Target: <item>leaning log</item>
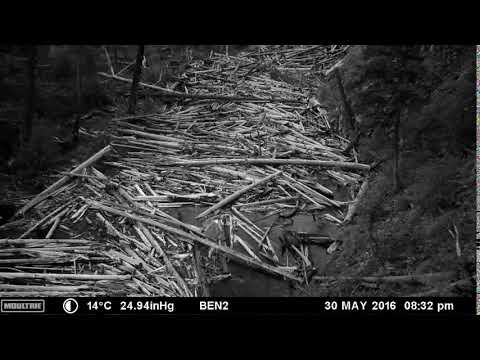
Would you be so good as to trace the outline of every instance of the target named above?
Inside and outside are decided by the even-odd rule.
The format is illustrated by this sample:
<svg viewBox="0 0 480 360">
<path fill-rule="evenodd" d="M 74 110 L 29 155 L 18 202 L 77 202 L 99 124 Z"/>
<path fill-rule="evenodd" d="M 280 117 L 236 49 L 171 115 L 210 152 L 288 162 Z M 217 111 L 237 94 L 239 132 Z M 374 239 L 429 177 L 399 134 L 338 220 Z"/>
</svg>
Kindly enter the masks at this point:
<svg viewBox="0 0 480 360">
<path fill-rule="evenodd" d="M 349 205 L 346 217 L 344 219 L 343 223 L 346 224 L 350 222 L 355 214 L 356 210 L 357 210 L 358 206 L 365 194 L 368 186 L 368 179 L 366 179 L 361 186 L 356 198 L 353 203 Z"/>
<path fill-rule="evenodd" d="M 197 216 L 196 217 L 197 219 L 203 217 L 212 212 L 225 206 L 233 201 L 234 201 L 247 192 L 255 187 L 256 187 L 267 182 L 281 174 L 281 172 L 279 171 L 270 175 L 239 190 L 230 195 L 216 204 L 212 206 Z"/>
<path fill-rule="evenodd" d="M 30 209 L 46 199 L 57 189 L 68 182 L 72 176 L 66 175 L 50 186 L 21 208 L 14 216 L 18 216 L 26 213 Z M 111 150 L 111 146 L 109 145 L 107 146 L 79 165 L 70 172 L 73 174 L 77 174 L 81 172 L 85 168 L 89 166 L 102 157 Z"/>
</svg>

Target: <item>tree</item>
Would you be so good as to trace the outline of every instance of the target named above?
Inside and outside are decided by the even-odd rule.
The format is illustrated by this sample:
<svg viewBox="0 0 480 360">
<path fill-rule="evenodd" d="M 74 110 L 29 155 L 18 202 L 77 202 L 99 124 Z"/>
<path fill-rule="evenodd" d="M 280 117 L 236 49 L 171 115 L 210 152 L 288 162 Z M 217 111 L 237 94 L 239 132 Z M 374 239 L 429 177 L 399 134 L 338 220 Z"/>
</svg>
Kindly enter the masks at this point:
<svg viewBox="0 0 480 360">
<path fill-rule="evenodd" d="M 357 83 L 352 83 L 353 87 L 365 89 L 358 94 L 358 102 L 369 111 L 364 115 L 374 121 L 377 126 L 381 126 L 386 133 L 392 134 L 391 141 L 393 153 L 393 189 L 396 193 L 400 188 L 399 160 L 401 153 L 400 143 L 401 139 L 401 122 L 404 109 L 407 109 L 411 102 L 424 96 L 419 81 L 424 75 L 422 64 L 423 58 L 419 56 L 420 48 L 416 46 L 399 46 L 367 46 L 364 53 L 365 63 L 362 63 L 357 79 Z"/>
<path fill-rule="evenodd" d="M 115 73 L 117 70 L 118 72 L 118 47 L 116 46 L 112 46 L 113 54 L 113 65 Z"/>
<path fill-rule="evenodd" d="M 341 101 L 344 109 L 344 121 L 342 125 L 343 131 L 346 136 L 352 135 L 355 129 L 355 120 L 353 112 L 350 104 L 347 98 L 338 69 L 334 69 L 334 74 L 337 84 L 338 89 L 340 96 Z M 353 145 L 353 140 L 352 143 Z"/>
<path fill-rule="evenodd" d="M 26 99 L 24 119 L 24 126 L 22 139 L 22 143 L 27 143 L 30 141 L 32 134 L 32 121 L 34 112 L 35 96 L 35 88 L 37 55 L 37 47 L 32 45 L 28 47 L 27 74 L 27 80 Z"/>
<path fill-rule="evenodd" d="M 137 90 L 138 84 L 140 80 L 142 69 L 142 62 L 144 55 L 144 45 L 139 45 L 138 47 L 136 60 L 132 83 L 130 94 L 128 113 L 133 114 L 135 113 L 135 111 L 137 100 Z"/>
<path fill-rule="evenodd" d="M 92 76 L 95 77 L 95 62 L 93 49 L 92 49 L 87 46 L 77 46 L 72 49 L 74 73 L 75 114 L 72 129 L 72 139 L 74 143 L 78 141 L 79 137 L 80 120 L 86 104 L 86 88 L 91 87 Z M 91 92 L 93 89 L 89 89 Z"/>
<path fill-rule="evenodd" d="M 80 122 L 82 107 L 82 93 L 81 95 L 82 88 L 81 84 L 80 61 L 80 55 L 75 60 L 75 90 L 76 110 L 74 122 L 72 132 L 72 138 L 74 142 L 78 142 L 79 134 Z"/>
</svg>

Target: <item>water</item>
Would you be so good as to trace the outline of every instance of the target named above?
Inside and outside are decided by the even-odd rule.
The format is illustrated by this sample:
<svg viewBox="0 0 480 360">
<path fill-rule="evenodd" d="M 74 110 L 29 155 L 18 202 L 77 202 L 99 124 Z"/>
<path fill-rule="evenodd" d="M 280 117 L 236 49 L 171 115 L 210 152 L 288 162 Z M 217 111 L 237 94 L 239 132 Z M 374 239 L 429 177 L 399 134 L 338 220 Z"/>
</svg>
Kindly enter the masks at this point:
<svg viewBox="0 0 480 360">
<path fill-rule="evenodd" d="M 260 296 L 301 296 L 305 293 L 289 281 L 280 278 L 251 268 L 239 263 L 229 260 L 227 265 L 231 278 L 217 282 L 210 287 L 211 296 L 244 296 L 249 297 Z M 292 254 L 281 255 L 281 244 L 279 237 L 288 230 L 300 233 L 312 234 L 319 236 L 333 236 L 337 230 L 336 226 L 309 213 L 299 213 L 291 218 L 282 218 L 277 215 L 266 217 L 264 213 L 242 211 L 242 213 L 264 231 L 273 224 L 269 233 L 269 237 L 277 255 L 282 263 L 292 265 Z M 167 210 L 171 215 L 186 223 L 201 226 L 202 222 L 194 218 L 207 208 L 200 207 L 185 207 Z M 326 252 L 325 248 L 317 246 L 309 246 L 309 258 L 314 266 L 321 271 L 329 260 L 330 256 Z M 246 234 L 243 230 L 239 229 L 236 233 L 252 248 L 256 248 L 257 243 Z M 247 255 L 247 253 L 239 244 L 235 244 L 234 249 Z"/>
</svg>

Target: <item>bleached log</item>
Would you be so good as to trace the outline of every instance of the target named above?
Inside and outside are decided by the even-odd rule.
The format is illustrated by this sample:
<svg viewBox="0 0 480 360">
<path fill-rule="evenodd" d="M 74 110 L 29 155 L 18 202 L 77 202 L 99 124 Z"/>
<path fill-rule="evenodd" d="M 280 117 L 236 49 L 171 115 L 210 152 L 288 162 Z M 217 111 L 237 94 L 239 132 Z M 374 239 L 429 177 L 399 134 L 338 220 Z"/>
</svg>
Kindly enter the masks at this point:
<svg viewBox="0 0 480 360">
<path fill-rule="evenodd" d="M 357 209 L 360 202 L 365 194 L 368 187 L 368 179 L 366 179 L 361 186 L 356 198 L 354 202 L 353 203 L 349 205 L 347 213 L 344 220 L 343 219 L 343 224 L 346 224 L 351 221 Z"/>
<path fill-rule="evenodd" d="M 119 281 L 132 279 L 132 275 L 111 275 L 89 274 L 76 274 L 54 273 L 36 273 L 14 272 L 0 272 L 0 279 L 33 279 L 56 280 L 90 280 L 94 281 L 107 280 L 119 280 Z"/>
<path fill-rule="evenodd" d="M 66 175 L 50 186 L 39 194 L 33 199 L 25 205 L 19 210 L 16 212 L 15 216 L 21 215 L 44 200 L 57 189 L 68 182 L 72 176 Z M 112 146 L 108 145 L 102 149 L 71 171 L 72 174 L 77 174 L 85 168 L 89 166 L 109 152 Z"/>
<path fill-rule="evenodd" d="M 335 161 L 314 160 L 304 159 L 288 159 L 266 158 L 262 159 L 248 158 L 237 158 L 233 159 L 217 159 L 195 160 L 184 160 L 160 164 L 163 166 L 198 166 L 217 165 L 234 164 L 257 165 L 296 165 L 315 166 L 327 168 L 334 168 L 348 170 L 370 171 L 370 165 L 358 163 L 343 162 Z"/>
<path fill-rule="evenodd" d="M 195 99 L 212 100 L 223 100 L 232 102 L 236 101 L 247 102 L 292 102 L 297 103 L 302 102 L 301 100 L 279 99 L 277 98 L 265 99 L 253 96 L 249 97 L 230 96 L 220 95 L 198 94 L 191 94 L 183 93 L 164 88 L 158 86 L 145 83 L 139 81 L 138 85 L 146 88 L 156 90 L 162 94 L 179 98 Z M 127 78 L 121 77 L 117 75 L 113 75 L 102 72 L 97 73 L 104 77 L 128 83 L 132 83 L 132 80 Z"/>
<path fill-rule="evenodd" d="M 237 191 L 229 196 L 218 203 L 209 208 L 200 214 L 196 216 L 197 219 L 203 217 L 216 210 L 223 207 L 228 204 L 237 199 L 245 193 L 254 188 L 269 181 L 275 177 L 276 177 L 282 173 L 279 171 L 266 177 L 261 180 L 254 183 L 244 188 Z"/>
<path fill-rule="evenodd" d="M 223 245 L 220 245 L 212 241 L 193 234 L 188 233 L 183 231 L 161 223 L 157 221 L 132 214 L 106 206 L 96 201 L 90 200 L 86 201 L 94 208 L 124 217 L 125 217 L 148 224 L 174 234 L 178 235 L 180 240 L 185 241 L 191 244 L 195 242 L 202 244 L 214 249 L 221 251 L 232 259 L 236 260 L 253 268 L 261 269 L 269 273 L 282 276 L 295 281 L 300 281 L 302 280 L 273 266 L 259 262 Z"/>
</svg>

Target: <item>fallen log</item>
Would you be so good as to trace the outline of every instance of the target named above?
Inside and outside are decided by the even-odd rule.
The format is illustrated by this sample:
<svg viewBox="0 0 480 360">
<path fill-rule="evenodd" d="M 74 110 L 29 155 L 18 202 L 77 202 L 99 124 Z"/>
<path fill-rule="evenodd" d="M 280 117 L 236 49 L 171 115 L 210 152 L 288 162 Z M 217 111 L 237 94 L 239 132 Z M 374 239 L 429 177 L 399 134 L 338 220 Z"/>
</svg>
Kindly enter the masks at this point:
<svg viewBox="0 0 480 360">
<path fill-rule="evenodd" d="M 162 94 L 179 98 L 190 99 L 217 100 L 221 100 L 233 102 L 237 101 L 244 102 L 280 102 L 299 103 L 304 102 L 300 100 L 278 99 L 274 98 L 269 99 L 265 99 L 256 97 L 247 97 L 231 96 L 219 95 L 197 94 L 191 94 L 183 93 L 164 88 L 158 86 L 140 82 L 138 84 L 140 86 L 158 91 Z M 98 74 L 104 77 L 128 83 L 132 83 L 132 80 L 127 78 L 121 77 L 117 75 L 113 75 L 102 72 L 98 72 Z"/>
<path fill-rule="evenodd" d="M 267 200 L 260 201 L 249 203 L 240 203 L 233 206 L 234 208 L 249 207 L 257 207 L 267 205 L 276 204 L 298 199 L 298 197 L 297 197 L 289 196 L 291 197 L 286 197 L 278 198 Z"/>
<path fill-rule="evenodd" d="M 33 279 L 56 280 L 90 280 L 94 281 L 107 280 L 117 280 L 121 281 L 125 280 L 129 280 L 133 277 L 130 275 L 111 275 L 89 274 L 75 274 L 53 273 L 36 273 L 14 272 L 0 272 L 0 279 Z"/>
<path fill-rule="evenodd" d="M 269 273 L 282 276 L 295 281 L 301 282 L 302 280 L 295 276 L 281 270 L 273 266 L 259 262 L 225 246 L 220 245 L 210 240 L 194 235 L 147 218 L 142 217 L 106 206 L 96 201 L 91 200 L 87 200 L 87 203 L 94 208 L 138 221 L 157 227 L 165 231 L 178 235 L 182 241 L 185 241 L 191 244 L 197 242 L 224 253 L 232 259 L 238 261 L 251 267 L 261 269 Z"/>
<path fill-rule="evenodd" d="M 57 189 L 68 182 L 72 176 L 66 175 L 50 186 L 39 194 L 33 199 L 25 205 L 19 210 L 16 212 L 15 216 L 21 215 L 44 200 Z M 99 159 L 111 150 L 111 146 L 108 145 L 102 149 L 71 171 L 72 174 L 77 174 L 85 168 L 89 166 Z"/>
<path fill-rule="evenodd" d="M 243 158 L 236 158 L 234 159 L 217 159 L 195 160 L 189 160 L 177 161 L 166 163 L 161 163 L 162 166 L 201 166 L 214 165 L 237 164 L 262 165 L 294 165 L 317 166 L 327 168 L 335 168 L 349 170 L 370 171 L 370 165 L 358 163 L 343 162 L 335 161 L 314 160 L 302 159 L 287 159 L 265 158 L 261 159 L 249 158 L 241 159 Z"/>
<path fill-rule="evenodd" d="M 197 243 L 192 246 L 192 253 L 193 265 L 195 269 L 198 278 L 198 282 L 202 290 L 202 296 L 205 297 L 209 297 L 210 295 L 210 291 L 206 277 L 202 267 L 201 254 Z"/>
<path fill-rule="evenodd" d="M 67 213 L 70 209 L 69 205 L 70 205 L 72 201 L 69 202 L 56 209 L 52 212 L 39 221 L 33 226 L 26 231 L 17 238 L 20 239 L 24 238 L 29 234 L 42 225 L 46 223 L 55 217 L 60 217 Z"/>
<path fill-rule="evenodd" d="M 197 219 L 203 217 L 216 210 L 223 207 L 228 204 L 237 199 L 242 195 L 255 187 L 265 183 L 269 181 L 282 173 L 279 171 L 266 177 L 261 180 L 254 183 L 244 188 L 237 191 L 221 201 L 214 205 L 209 208 L 200 214 L 196 216 Z"/>
<path fill-rule="evenodd" d="M 353 203 L 349 205 L 347 213 L 343 221 L 343 225 L 349 223 L 352 219 L 356 211 L 361 200 L 366 192 L 366 191 L 368 187 L 368 179 L 366 179 L 361 186 L 356 198 L 354 202 Z"/>
<path fill-rule="evenodd" d="M 41 292 L 48 291 L 55 291 L 62 292 L 64 291 L 69 292 L 73 292 L 85 290 L 91 288 L 91 286 L 85 285 L 74 286 L 66 285 L 68 286 L 60 285 L 27 285 L 5 284 L 0 284 L 0 291 L 4 290 L 9 291 L 37 291 Z"/>
<path fill-rule="evenodd" d="M 356 276 L 313 276 L 312 280 L 320 281 L 351 280 L 355 280 L 367 282 L 421 282 L 430 280 L 435 279 L 447 278 L 453 276 L 455 272 L 440 272 L 436 273 L 432 273 L 413 275 L 407 275 L 383 276 L 368 276 L 364 277 Z"/>
<path fill-rule="evenodd" d="M 138 221 L 137 222 L 140 229 L 144 234 L 147 239 L 163 259 L 169 270 L 177 280 L 186 292 L 187 296 L 192 297 L 192 294 L 185 281 L 178 272 L 173 265 L 167 255 L 162 248 L 158 242 L 144 225 L 142 222 Z"/>
<path fill-rule="evenodd" d="M 86 244 L 90 241 L 83 239 L 45 239 L 29 238 L 27 239 L 23 238 L 21 239 L 0 239 L 0 246 L 23 246 L 31 244 L 36 244 L 34 245 L 43 244 L 63 243 L 76 244 Z"/>
</svg>

